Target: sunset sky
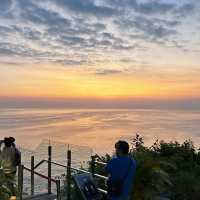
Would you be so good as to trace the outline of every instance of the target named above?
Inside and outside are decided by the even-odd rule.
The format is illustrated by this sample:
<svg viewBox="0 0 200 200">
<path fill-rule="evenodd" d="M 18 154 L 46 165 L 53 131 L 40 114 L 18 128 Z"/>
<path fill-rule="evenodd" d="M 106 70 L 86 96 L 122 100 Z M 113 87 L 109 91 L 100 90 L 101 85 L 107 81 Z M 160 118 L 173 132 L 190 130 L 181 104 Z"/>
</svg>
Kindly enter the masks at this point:
<svg viewBox="0 0 200 200">
<path fill-rule="evenodd" d="M 162 104 L 169 104 L 189 106 L 199 107 L 200 91 L 200 1 L 196 0 L 96 0 L 46 0 L 40 1 L 32 0 L 0 0 L 0 105 L 12 104 L 17 106 L 20 102 L 29 105 L 34 104 L 41 105 L 41 101 L 64 105 L 66 101 L 70 106 L 74 102 L 84 102 L 86 106 L 94 102 L 102 102 L 109 107 L 115 102 L 127 105 L 140 102 L 144 105 Z"/>
</svg>

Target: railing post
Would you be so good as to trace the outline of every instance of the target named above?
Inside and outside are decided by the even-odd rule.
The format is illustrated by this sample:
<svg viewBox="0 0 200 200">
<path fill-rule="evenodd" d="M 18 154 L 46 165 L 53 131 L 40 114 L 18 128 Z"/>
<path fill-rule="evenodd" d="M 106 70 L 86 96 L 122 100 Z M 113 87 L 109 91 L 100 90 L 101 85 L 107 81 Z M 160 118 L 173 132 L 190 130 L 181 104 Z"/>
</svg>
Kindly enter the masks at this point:
<svg viewBox="0 0 200 200">
<path fill-rule="evenodd" d="M 52 148 L 49 144 L 48 149 L 48 194 L 51 194 L 51 167 L 52 153 Z"/>
<path fill-rule="evenodd" d="M 60 184 L 60 180 L 56 180 L 57 194 L 57 200 L 61 200 L 61 195 Z"/>
<path fill-rule="evenodd" d="M 91 173 L 94 178 L 95 170 L 95 156 L 91 156 L 91 167 L 90 165 L 91 169 Z"/>
<path fill-rule="evenodd" d="M 71 150 L 68 150 L 67 153 L 67 200 L 71 200 Z"/>
<path fill-rule="evenodd" d="M 31 156 L 31 195 L 34 195 L 34 156 Z"/>
</svg>

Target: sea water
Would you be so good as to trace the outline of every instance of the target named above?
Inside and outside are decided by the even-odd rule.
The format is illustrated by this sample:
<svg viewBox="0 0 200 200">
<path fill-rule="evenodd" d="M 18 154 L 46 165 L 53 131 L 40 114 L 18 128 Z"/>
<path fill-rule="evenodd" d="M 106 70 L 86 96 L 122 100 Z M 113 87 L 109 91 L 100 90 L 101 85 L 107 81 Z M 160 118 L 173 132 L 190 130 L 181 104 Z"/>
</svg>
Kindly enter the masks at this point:
<svg viewBox="0 0 200 200">
<path fill-rule="evenodd" d="M 156 140 L 164 140 L 168 141 L 175 140 L 182 142 L 188 138 L 194 141 L 195 146 L 200 147 L 200 111 L 188 110 L 161 110 L 139 109 L 29 109 L 12 109 L 0 108 L 0 139 L 6 136 L 12 136 L 16 138 L 17 146 L 22 149 L 22 155 L 24 164 L 30 167 L 30 159 L 31 155 L 35 155 L 35 162 L 38 162 L 42 159 L 47 159 L 47 155 L 48 145 L 51 144 L 53 149 L 53 160 L 66 165 L 66 153 L 68 148 L 72 149 L 72 155 L 73 165 L 78 167 L 86 165 L 91 155 L 95 153 L 102 154 L 113 152 L 115 142 L 120 139 L 126 140 L 130 142 L 134 137 L 136 133 L 140 134 L 144 139 L 145 144 L 149 146 Z M 45 190 L 48 182 L 37 177 L 38 184 L 36 190 L 41 191 Z M 57 167 L 53 167 L 53 176 L 58 176 L 65 173 L 65 169 Z M 44 164 L 38 168 L 39 172 L 47 173 L 47 165 Z M 26 178 L 25 185 L 28 187 L 30 180 Z M 25 177 L 30 177 L 28 174 L 27 173 Z"/>
</svg>

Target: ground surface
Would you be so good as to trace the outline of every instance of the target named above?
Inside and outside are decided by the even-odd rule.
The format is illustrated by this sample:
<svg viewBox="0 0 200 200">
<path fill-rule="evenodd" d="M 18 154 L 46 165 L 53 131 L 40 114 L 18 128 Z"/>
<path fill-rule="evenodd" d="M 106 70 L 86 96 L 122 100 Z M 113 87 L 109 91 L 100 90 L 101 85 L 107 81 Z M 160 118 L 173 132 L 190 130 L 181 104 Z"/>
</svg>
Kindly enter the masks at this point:
<svg viewBox="0 0 200 200">
<path fill-rule="evenodd" d="M 56 195 L 52 194 L 51 195 L 47 194 L 43 194 L 41 195 L 37 195 L 25 198 L 24 200 L 55 200 L 56 199 Z"/>
</svg>

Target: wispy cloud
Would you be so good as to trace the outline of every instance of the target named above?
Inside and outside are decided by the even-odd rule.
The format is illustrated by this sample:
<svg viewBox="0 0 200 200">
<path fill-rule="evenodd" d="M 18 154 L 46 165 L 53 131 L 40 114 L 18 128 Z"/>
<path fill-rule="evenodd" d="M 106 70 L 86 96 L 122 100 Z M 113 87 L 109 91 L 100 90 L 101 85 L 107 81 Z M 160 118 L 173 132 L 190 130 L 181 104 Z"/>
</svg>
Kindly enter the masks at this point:
<svg viewBox="0 0 200 200">
<path fill-rule="evenodd" d="M 66 0 L 68 1 L 62 0 L 57 0 L 57 4 L 68 9 L 68 10 L 79 14 L 80 13 L 87 14 L 91 15 L 90 14 L 97 16 L 101 16 L 106 17 L 111 16 L 115 14 L 117 14 L 117 10 L 111 7 L 109 7 L 106 5 L 98 5 L 92 0 L 82 1 L 84 0 Z"/>
<path fill-rule="evenodd" d="M 199 4 L 194 1 L 184 1 L 185 3 L 173 1 L 147 1 L 127 0 L 123 1 L 117 0 L 104 0 L 100 1 L 94 0 L 46 0 L 41 2 L 30 0 L 2 0 L 0 6 L 0 32 L 1 36 L 0 41 L 0 54 L 2 62 L 7 57 L 18 59 L 23 58 L 24 61 L 32 59 L 33 62 L 46 62 L 53 63 L 57 62 L 67 65 L 79 65 L 82 63 L 92 63 L 91 60 L 94 59 L 93 65 L 98 59 L 100 64 L 103 59 L 99 59 L 108 55 L 112 63 L 123 59 L 123 57 L 129 57 L 133 60 L 130 55 L 134 56 L 139 52 L 144 50 L 150 53 L 153 45 L 158 45 L 158 48 L 162 46 L 168 52 L 169 47 L 185 51 L 185 49 L 190 50 L 189 44 L 196 41 L 190 32 L 191 37 L 188 43 L 184 42 L 189 35 L 181 30 L 191 28 L 195 31 L 195 19 L 193 15 L 197 16 L 200 10 Z M 191 24 L 185 23 L 186 18 L 192 20 Z M 197 46 L 194 50 L 198 50 Z M 123 51 L 123 56 L 120 52 Z"/>
<path fill-rule="evenodd" d="M 124 72 L 120 70 L 108 69 L 100 69 L 96 71 L 95 74 L 98 75 L 110 75 L 123 73 Z"/>
</svg>

